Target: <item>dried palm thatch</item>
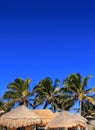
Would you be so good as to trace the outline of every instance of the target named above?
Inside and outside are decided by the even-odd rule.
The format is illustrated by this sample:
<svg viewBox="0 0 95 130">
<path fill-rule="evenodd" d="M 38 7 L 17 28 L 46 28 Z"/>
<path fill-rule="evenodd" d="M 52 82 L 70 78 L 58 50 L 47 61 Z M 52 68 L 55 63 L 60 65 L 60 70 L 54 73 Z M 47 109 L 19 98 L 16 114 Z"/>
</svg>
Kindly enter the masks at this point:
<svg viewBox="0 0 95 130">
<path fill-rule="evenodd" d="M 90 120 L 88 124 L 87 125 L 87 130 L 94 130 L 95 128 L 95 120 Z"/>
<path fill-rule="evenodd" d="M 35 124 L 39 124 L 41 121 L 40 117 L 36 114 L 23 105 L 21 106 L 20 106 L 12 110 L 11 111 L 4 114 L 0 117 L 0 126 L 5 126 L 11 128 L 16 127 L 14 128 L 23 127 L 29 126 Z"/>
<path fill-rule="evenodd" d="M 37 126 L 46 126 L 46 124 L 50 122 L 52 118 L 53 119 L 56 115 L 54 113 L 47 109 L 43 109 L 39 110 L 31 110 L 38 115 L 41 119 L 42 120 L 40 124 Z"/>
<path fill-rule="evenodd" d="M 74 114 L 75 118 L 78 118 L 76 119 L 80 122 L 83 122 L 85 125 L 87 129 L 87 126 L 88 120 L 82 116 L 78 114 Z"/>
<path fill-rule="evenodd" d="M 89 122 L 88 121 L 87 119 L 82 116 L 78 114 L 74 114 L 75 118 L 77 118 L 79 120 L 84 122 L 85 123 Z"/>
<path fill-rule="evenodd" d="M 46 125 L 45 129 L 50 129 L 55 128 L 53 129 L 58 128 L 56 129 L 61 128 L 67 128 L 78 127 L 79 126 L 84 128 L 85 126 L 86 128 L 86 124 L 82 121 L 77 119 L 76 117 L 64 110 L 61 112 L 53 119 Z"/>
</svg>

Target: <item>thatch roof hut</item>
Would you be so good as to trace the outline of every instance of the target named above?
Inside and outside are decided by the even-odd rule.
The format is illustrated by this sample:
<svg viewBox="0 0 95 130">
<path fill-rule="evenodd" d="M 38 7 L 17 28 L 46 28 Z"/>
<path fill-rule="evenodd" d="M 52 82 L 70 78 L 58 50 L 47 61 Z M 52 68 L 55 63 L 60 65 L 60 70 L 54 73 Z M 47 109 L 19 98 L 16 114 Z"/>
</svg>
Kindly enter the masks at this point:
<svg viewBox="0 0 95 130">
<path fill-rule="evenodd" d="M 61 128 L 69 128 L 78 127 L 79 126 L 84 128 L 85 126 L 86 128 L 86 124 L 76 118 L 74 117 L 76 116 L 74 116 L 68 112 L 64 110 L 61 112 L 53 119 L 46 125 L 45 129 L 51 129 L 54 128 L 54 129 L 58 128 L 56 129 Z"/>
<path fill-rule="evenodd" d="M 32 110 L 32 112 L 36 113 L 41 119 L 42 120 L 40 124 L 37 126 L 47 126 L 45 125 L 51 121 L 51 119 L 52 119 L 57 115 L 55 114 L 48 109 L 42 109 L 40 110 Z"/>
<path fill-rule="evenodd" d="M 39 124 L 41 121 L 40 117 L 36 114 L 23 105 L 21 106 L 20 106 L 12 110 L 11 111 L 4 114 L 0 117 L 0 126 L 4 126 L 9 128 L 13 128 L 14 126 L 14 128 L 23 127 L 29 126 L 35 124 Z"/>
</svg>

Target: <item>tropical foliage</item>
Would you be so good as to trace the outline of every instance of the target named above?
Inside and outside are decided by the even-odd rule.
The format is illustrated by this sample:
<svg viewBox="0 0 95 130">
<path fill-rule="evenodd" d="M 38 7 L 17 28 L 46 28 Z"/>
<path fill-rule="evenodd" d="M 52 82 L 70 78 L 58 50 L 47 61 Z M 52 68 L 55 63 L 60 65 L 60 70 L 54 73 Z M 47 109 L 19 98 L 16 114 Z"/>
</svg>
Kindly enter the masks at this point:
<svg viewBox="0 0 95 130">
<path fill-rule="evenodd" d="M 69 98 L 75 102 L 78 100 L 79 100 L 80 108 L 80 114 L 82 114 L 82 101 L 85 100 L 90 102 L 94 104 L 95 106 L 95 100 L 90 96 L 91 92 L 95 92 L 95 88 L 91 88 L 87 89 L 87 83 L 89 78 L 91 78 L 91 76 L 87 76 L 83 78 L 82 77 L 79 73 L 75 74 L 72 74 L 67 77 L 63 82 L 63 91 L 69 96 L 71 97 Z"/>
<path fill-rule="evenodd" d="M 37 85 L 33 88 L 33 92 L 35 96 L 35 100 L 34 103 L 35 107 L 40 106 L 38 105 L 43 105 L 43 107 L 44 109 L 48 107 L 51 107 L 54 112 L 57 108 L 57 104 L 59 99 L 59 92 L 60 88 L 56 85 L 60 82 L 59 80 L 55 80 L 54 85 L 53 84 L 51 78 L 47 77 L 49 78 L 46 78 L 42 80 L 37 84 L 39 85 Z"/>
<path fill-rule="evenodd" d="M 95 95 L 95 88 L 90 87 L 90 88 L 87 87 L 88 83 L 88 81 L 91 77 L 92 76 L 87 76 L 83 78 L 79 73 L 75 73 L 77 74 L 71 74 L 61 83 L 62 82 L 58 79 L 57 79 L 53 82 L 51 78 L 49 77 L 43 79 L 38 82 L 38 84 L 33 87 L 31 91 L 30 90 L 30 79 L 26 79 L 26 80 L 19 78 L 15 79 L 14 82 L 9 83 L 7 87 L 7 91 L 4 94 L 2 99 L 0 103 L 0 110 L 2 110 L 9 111 L 12 107 L 24 104 L 24 105 L 28 106 L 32 106 L 33 109 L 37 108 L 41 108 L 45 109 L 48 108 L 55 112 L 56 111 L 62 111 L 63 109 L 68 110 L 72 109 L 72 108 L 78 100 L 79 102 L 80 114 L 81 114 L 86 117 L 86 116 L 90 115 L 94 115 L 95 105 L 95 99 L 93 93 L 93 91 Z M 88 110 L 89 108 L 89 112 Z"/>
<path fill-rule="evenodd" d="M 95 105 L 94 105 L 91 103 L 87 101 L 84 101 L 83 104 L 82 111 L 82 115 L 89 120 L 90 119 L 91 119 L 95 118 Z"/>
<path fill-rule="evenodd" d="M 6 102 L 6 106 L 14 106 L 16 104 L 20 105 L 23 104 L 27 106 L 28 106 L 29 102 L 29 96 L 30 96 L 33 94 L 29 91 L 30 79 L 22 80 L 24 79 L 18 78 L 16 79 L 15 80 L 15 81 L 9 84 L 8 83 L 7 90 L 3 96 L 3 98 Z"/>
<path fill-rule="evenodd" d="M 64 109 L 67 110 L 69 110 L 73 103 L 73 101 L 69 102 L 69 95 L 68 97 L 65 93 L 64 95 L 62 91 L 61 93 L 61 90 L 59 86 L 60 81 L 57 79 L 54 81 L 54 85 L 53 83 L 51 79 L 52 78 L 46 78 L 42 80 L 38 83 L 38 85 L 34 87 L 33 91 L 35 95 L 34 106 L 36 107 L 40 105 L 42 106 L 43 104 L 43 109 L 48 108 L 52 109 L 55 113 L 55 111 L 60 111 Z"/>
</svg>

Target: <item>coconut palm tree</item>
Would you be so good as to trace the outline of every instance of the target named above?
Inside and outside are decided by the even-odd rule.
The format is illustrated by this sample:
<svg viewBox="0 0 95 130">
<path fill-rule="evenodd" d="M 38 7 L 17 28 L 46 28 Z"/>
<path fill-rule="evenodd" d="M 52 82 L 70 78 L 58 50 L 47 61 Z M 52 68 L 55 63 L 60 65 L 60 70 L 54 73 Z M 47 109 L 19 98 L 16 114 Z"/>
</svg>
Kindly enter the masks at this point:
<svg viewBox="0 0 95 130">
<path fill-rule="evenodd" d="M 33 90 L 33 92 L 35 96 L 34 105 L 33 103 L 34 108 L 41 105 L 42 107 L 43 105 L 43 109 L 48 108 L 52 109 L 54 113 L 57 109 L 57 111 L 61 111 L 63 109 L 68 110 L 71 106 L 71 104 L 66 102 L 69 102 L 69 100 L 67 96 L 68 95 L 63 94 L 65 95 L 62 94 L 60 90 L 61 90 L 59 86 L 60 81 L 57 79 L 54 81 L 54 85 L 50 77 L 46 77 L 48 78 L 45 78 L 38 83 L 39 84 L 35 86 Z"/>
<path fill-rule="evenodd" d="M 36 107 L 40 105 L 42 106 L 43 104 L 43 109 L 47 108 L 47 107 L 51 106 L 53 111 L 55 111 L 57 107 L 57 103 L 59 99 L 59 97 L 58 93 L 60 89 L 58 86 L 57 86 L 60 81 L 56 79 L 53 85 L 52 81 L 50 77 L 46 77 L 48 78 L 45 78 L 42 80 L 34 87 L 33 92 L 35 96 L 34 104 L 32 104 Z"/>
<path fill-rule="evenodd" d="M 5 106 L 10 106 L 10 105 L 14 106 L 15 104 L 22 105 L 23 104 L 27 106 L 29 102 L 29 97 L 32 93 L 29 91 L 30 79 L 22 80 L 24 79 L 19 78 L 15 79 L 15 81 L 9 84 L 8 83 L 7 90 L 3 96 L 3 99 L 6 101 Z"/>
<path fill-rule="evenodd" d="M 70 98 L 76 102 L 78 100 L 79 100 L 80 108 L 80 115 L 82 112 L 82 101 L 85 100 L 86 100 L 94 104 L 95 106 L 95 100 L 91 97 L 90 93 L 91 95 L 91 92 L 95 92 L 95 88 L 91 88 L 87 89 L 87 83 L 89 78 L 91 78 L 91 76 L 87 76 L 83 78 L 82 77 L 79 73 L 75 73 L 77 74 L 72 74 L 67 77 L 63 82 L 63 89 L 66 94 L 70 96 Z"/>
</svg>

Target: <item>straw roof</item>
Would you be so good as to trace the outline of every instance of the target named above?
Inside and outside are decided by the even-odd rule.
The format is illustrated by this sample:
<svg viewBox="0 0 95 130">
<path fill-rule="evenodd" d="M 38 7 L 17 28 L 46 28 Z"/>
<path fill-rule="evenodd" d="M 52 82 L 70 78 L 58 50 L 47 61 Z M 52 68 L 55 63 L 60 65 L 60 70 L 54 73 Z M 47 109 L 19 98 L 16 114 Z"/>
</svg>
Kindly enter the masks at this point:
<svg viewBox="0 0 95 130">
<path fill-rule="evenodd" d="M 95 120 L 91 120 L 87 125 L 87 130 L 94 130 L 95 126 Z"/>
<path fill-rule="evenodd" d="M 78 114 L 74 114 L 76 118 L 84 122 L 84 123 L 88 122 L 88 120 L 82 116 Z"/>
<path fill-rule="evenodd" d="M 5 126 L 11 128 L 16 127 L 14 128 L 23 127 L 29 126 L 33 124 L 39 124 L 41 121 L 40 117 L 36 114 L 23 105 L 21 106 L 20 106 L 12 110 L 11 111 L 4 114 L 0 117 L 0 124 L 1 126 Z"/>
<path fill-rule="evenodd" d="M 53 119 L 46 125 L 45 129 L 58 128 L 67 128 L 78 127 L 78 126 L 82 127 L 86 127 L 85 123 L 83 123 L 83 122 L 79 120 L 74 116 L 68 112 L 64 110 L 61 112 Z"/>
<path fill-rule="evenodd" d="M 50 119 L 53 119 L 56 115 L 48 109 L 43 109 L 39 110 L 32 110 L 32 112 L 36 113 L 41 119 L 42 120 L 40 124 L 37 126 L 44 126 L 52 120 Z"/>
</svg>

